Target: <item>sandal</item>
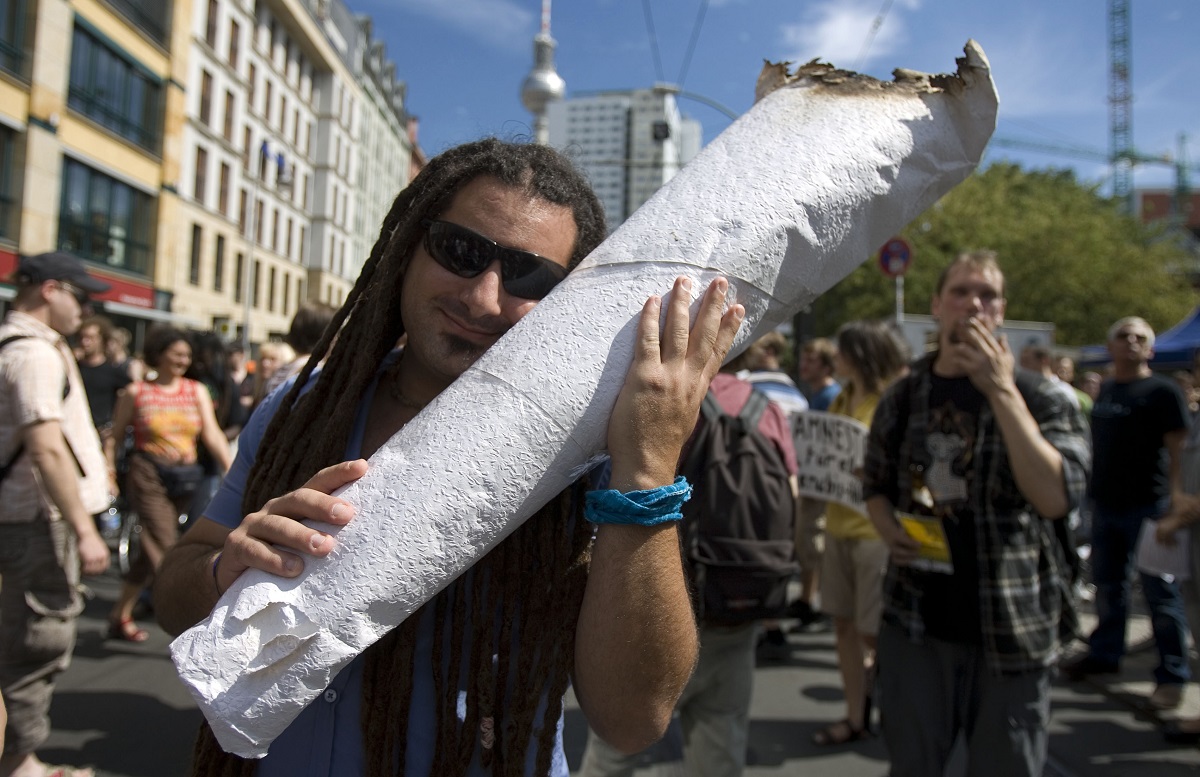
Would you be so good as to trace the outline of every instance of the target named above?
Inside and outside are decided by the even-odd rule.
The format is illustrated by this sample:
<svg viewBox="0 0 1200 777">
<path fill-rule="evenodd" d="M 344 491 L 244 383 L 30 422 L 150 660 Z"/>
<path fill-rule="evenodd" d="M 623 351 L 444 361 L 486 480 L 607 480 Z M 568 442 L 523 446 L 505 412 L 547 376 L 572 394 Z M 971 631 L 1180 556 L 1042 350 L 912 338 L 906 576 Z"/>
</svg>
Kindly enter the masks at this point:
<svg viewBox="0 0 1200 777">
<path fill-rule="evenodd" d="M 149 637 L 149 632 L 138 627 L 132 618 L 127 617 L 119 620 L 110 620 L 108 625 L 107 638 L 135 643 L 145 642 Z M 71 777 L 71 772 L 65 772 L 65 777 Z"/>
<path fill-rule="evenodd" d="M 63 765 L 45 765 L 44 777 L 94 777 L 95 773 L 90 767 L 79 768 Z"/>
<path fill-rule="evenodd" d="M 841 745 L 870 738 L 873 734 L 865 727 L 856 727 L 847 719 L 842 719 L 819 730 L 811 737 L 814 745 L 823 746 Z"/>
</svg>

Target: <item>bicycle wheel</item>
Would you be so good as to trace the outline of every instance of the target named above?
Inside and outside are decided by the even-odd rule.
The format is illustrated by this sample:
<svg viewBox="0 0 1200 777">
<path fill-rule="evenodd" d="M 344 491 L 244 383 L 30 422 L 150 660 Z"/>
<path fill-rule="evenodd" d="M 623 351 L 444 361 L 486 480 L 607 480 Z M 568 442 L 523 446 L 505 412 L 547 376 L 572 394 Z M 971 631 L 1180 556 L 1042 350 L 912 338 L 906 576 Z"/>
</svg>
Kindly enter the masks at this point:
<svg viewBox="0 0 1200 777">
<path fill-rule="evenodd" d="M 121 527 L 117 545 L 118 557 L 118 565 L 122 575 L 127 575 L 132 567 L 136 564 L 141 555 L 140 536 L 142 529 L 137 513 L 127 509 L 121 516 Z"/>
</svg>

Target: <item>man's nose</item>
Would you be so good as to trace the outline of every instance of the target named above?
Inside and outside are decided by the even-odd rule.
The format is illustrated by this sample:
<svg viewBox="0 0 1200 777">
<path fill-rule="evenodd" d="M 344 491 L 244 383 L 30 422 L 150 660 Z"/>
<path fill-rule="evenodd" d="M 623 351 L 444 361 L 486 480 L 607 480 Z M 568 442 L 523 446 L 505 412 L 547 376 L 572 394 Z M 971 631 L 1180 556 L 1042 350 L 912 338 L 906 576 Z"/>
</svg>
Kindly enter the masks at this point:
<svg viewBox="0 0 1200 777">
<path fill-rule="evenodd" d="M 503 311 L 503 305 L 506 295 L 502 285 L 502 269 L 501 262 L 497 259 L 490 264 L 478 275 L 473 278 L 466 279 L 467 286 L 462 295 L 463 302 L 470 307 L 472 315 L 479 316 L 494 316 L 501 315 Z"/>
</svg>

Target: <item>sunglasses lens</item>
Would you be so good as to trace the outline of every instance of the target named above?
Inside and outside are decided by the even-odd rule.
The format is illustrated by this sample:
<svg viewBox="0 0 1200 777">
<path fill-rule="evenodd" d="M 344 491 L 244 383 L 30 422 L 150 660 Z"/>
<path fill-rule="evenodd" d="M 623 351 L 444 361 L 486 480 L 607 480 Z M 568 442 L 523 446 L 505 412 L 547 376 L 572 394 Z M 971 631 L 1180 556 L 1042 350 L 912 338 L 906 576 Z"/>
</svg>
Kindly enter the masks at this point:
<svg viewBox="0 0 1200 777">
<path fill-rule="evenodd" d="M 474 277 L 483 271 L 490 262 L 493 246 L 468 231 L 443 222 L 433 222 L 429 227 L 426 234 L 426 248 L 433 258 L 446 269 L 462 277 Z"/>
<path fill-rule="evenodd" d="M 567 269 L 556 263 L 532 253 L 503 247 L 465 228 L 445 222 L 433 221 L 427 227 L 425 245 L 428 252 L 441 266 L 461 277 L 471 278 L 480 274 L 493 261 L 499 258 L 502 263 L 502 286 L 508 294 L 526 299 L 542 299 L 567 275 Z"/>
<path fill-rule="evenodd" d="M 504 257 L 503 274 L 503 286 L 509 294 L 526 299 L 542 299 L 566 276 L 566 269 L 559 265 L 536 255 L 520 252 L 512 252 Z"/>
</svg>

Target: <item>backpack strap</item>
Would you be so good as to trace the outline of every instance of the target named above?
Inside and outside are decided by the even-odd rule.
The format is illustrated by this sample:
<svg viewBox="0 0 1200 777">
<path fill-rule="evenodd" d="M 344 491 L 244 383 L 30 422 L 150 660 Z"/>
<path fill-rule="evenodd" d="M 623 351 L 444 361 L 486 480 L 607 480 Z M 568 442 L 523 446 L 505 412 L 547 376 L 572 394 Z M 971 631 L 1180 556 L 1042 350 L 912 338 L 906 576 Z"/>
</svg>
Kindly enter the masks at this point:
<svg viewBox="0 0 1200 777">
<path fill-rule="evenodd" d="M 738 416 L 747 431 L 755 429 L 769 404 L 769 400 L 762 391 L 752 388 L 750 393 Z"/>
<path fill-rule="evenodd" d="M 0 469 L 0 484 L 4 481 L 17 461 L 24 452 L 24 443 L 20 442 L 11 457 L 4 464 Z M 12 335 L 0 341 L 0 350 L 2 350 L 11 343 L 20 340 L 27 339 L 30 335 Z"/>
</svg>

